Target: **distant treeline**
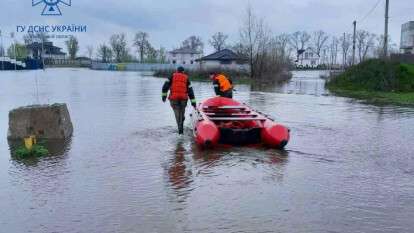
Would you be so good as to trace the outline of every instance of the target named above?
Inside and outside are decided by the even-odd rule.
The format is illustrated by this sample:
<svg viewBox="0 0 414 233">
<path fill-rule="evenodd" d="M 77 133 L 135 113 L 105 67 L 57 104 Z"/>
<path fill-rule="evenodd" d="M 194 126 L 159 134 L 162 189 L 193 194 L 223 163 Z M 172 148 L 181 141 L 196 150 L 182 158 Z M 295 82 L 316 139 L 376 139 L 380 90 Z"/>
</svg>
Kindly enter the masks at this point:
<svg viewBox="0 0 414 233">
<path fill-rule="evenodd" d="M 295 67 L 294 62 L 299 59 L 299 51 L 310 50 L 320 58 L 319 64 L 323 64 L 331 66 L 335 65 L 350 66 L 352 62 L 352 34 L 346 32 L 340 35 L 330 35 L 322 30 L 318 30 L 313 32 L 299 31 L 292 33 L 275 34 L 271 29 L 272 27 L 262 18 L 255 13 L 253 8 L 249 3 L 239 29 L 240 37 L 234 41 L 228 42 L 229 36 L 222 32 L 217 32 L 208 40 L 208 44 L 217 51 L 227 48 L 232 50 L 242 57 L 247 58 L 250 68 L 249 76 L 253 79 L 273 79 L 279 74 Z M 150 40 L 150 35 L 143 31 L 139 31 L 134 34 L 133 40 L 129 42 L 125 33 L 112 34 L 107 41 L 100 44 L 86 46 L 87 55 L 90 59 L 105 62 L 112 62 L 123 63 L 128 62 L 151 63 L 167 63 L 167 50 L 163 47 L 156 48 Z M 356 64 L 370 58 L 381 57 L 384 37 L 376 35 L 364 30 L 359 30 L 356 35 Z M 177 44 L 176 48 L 189 48 L 203 53 L 206 44 L 200 36 L 192 35 Z M 79 42 L 76 37 L 72 36 L 65 42 L 70 59 L 75 59 L 79 51 Z M 49 40 L 46 34 L 26 35 L 23 42 L 27 44 L 36 40 L 43 42 Z M 15 43 L 17 57 L 23 57 L 28 54 L 21 45 Z M 390 52 L 398 52 L 397 45 L 389 40 Z M 14 57 L 14 46 L 6 50 L 10 57 Z M 0 48 L 0 55 L 6 52 L 4 48 Z"/>
</svg>

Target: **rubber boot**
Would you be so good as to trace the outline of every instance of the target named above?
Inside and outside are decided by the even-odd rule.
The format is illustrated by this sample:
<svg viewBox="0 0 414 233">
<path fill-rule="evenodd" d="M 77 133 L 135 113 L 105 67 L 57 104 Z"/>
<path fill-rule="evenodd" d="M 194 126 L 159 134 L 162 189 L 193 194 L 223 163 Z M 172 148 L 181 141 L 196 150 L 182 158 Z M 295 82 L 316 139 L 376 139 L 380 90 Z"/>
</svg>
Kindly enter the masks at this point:
<svg viewBox="0 0 414 233">
<path fill-rule="evenodd" d="M 182 121 L 180 122 L 179 129 L 179 135 L 183 135 L 184 133 L 184 127 L 185 117 L 185 113 L 184 111 L 181 113 L 179 114 L 183 114 L 181 116 Z"/>
<path fill-rule="evenodd" d="M 179 135 L 183 135 L 184 133 L 184 120 L 180 123 L 179 128 Z"/>
</svg>

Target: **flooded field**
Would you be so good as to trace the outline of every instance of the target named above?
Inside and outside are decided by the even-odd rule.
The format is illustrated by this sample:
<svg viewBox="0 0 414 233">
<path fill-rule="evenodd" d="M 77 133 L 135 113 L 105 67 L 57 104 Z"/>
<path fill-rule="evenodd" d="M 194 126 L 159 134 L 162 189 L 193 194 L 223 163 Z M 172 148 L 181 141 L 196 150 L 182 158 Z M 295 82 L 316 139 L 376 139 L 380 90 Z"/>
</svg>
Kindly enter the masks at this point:
<svg viewBox="0 0 414 233">
<path fill-rule="evenodd" d="M 324 88 L 324 83 L 317 72 L 295 72 L 292 81 L 284 85 L 237 85 L 236 98 L 269 115 L 292 129 L 292 139 L 285 152 L 262 148 L 233 148 L 225 147 L 210 151 L 200 150 L 194 145 L 189 127 L 183 137 L 176 136 L 175 121 L 169 105 L 161 103 L 161 87 L 164 80 L 132 72 L 105 72 L 82 69 L 51 69 L 44 71 L 18 72 L 0 72 L 0 232 L 304 232 L 413 232 L 414 225 L 414 109 L 392 106 L 374 106 L 350 99 L 331 96 Z M 56 148 L 52 156 L 37 159 L 17 160 L 11 157 L 7 140 L 8 111 L 23 104 L 67 102 L 74 126 L 74 136 L 65 146 Z M 192 83 L 198 100 L 214 95 L 211 83 Z"/>
</svg>

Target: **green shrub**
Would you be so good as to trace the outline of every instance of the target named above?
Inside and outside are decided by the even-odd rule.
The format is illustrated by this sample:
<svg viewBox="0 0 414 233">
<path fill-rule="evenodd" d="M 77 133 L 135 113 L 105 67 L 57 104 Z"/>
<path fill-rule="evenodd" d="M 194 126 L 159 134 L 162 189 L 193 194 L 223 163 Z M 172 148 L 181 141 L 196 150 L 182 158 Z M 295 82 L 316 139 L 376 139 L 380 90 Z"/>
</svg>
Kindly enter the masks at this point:
<svg viewBox="0 0 414 233">
<path fill-rule="evenodd" d="M 32 150 L 28 150 L 25 146 L 21 146 L 16 149 L 14 153 L 15 156 L 19 158 L 26 158 L 32 156 L 40 157 L 45 156 L 49 154 L 49 152 L 44 146 L 37 144 L 38 145 L 33 145 Z"/>
<path fill-rule="evenodd" d="M 350 68 L 340 75 L 332 78 L 327 84 L 330 89 L 339 89 L 359 91 L 372 91 L 389 92 L 393 91 L 400 92 L 414 92 L 414 65 L 403 64 L 379 59 L 373 59 L 361 63 Z"/>
</svg>

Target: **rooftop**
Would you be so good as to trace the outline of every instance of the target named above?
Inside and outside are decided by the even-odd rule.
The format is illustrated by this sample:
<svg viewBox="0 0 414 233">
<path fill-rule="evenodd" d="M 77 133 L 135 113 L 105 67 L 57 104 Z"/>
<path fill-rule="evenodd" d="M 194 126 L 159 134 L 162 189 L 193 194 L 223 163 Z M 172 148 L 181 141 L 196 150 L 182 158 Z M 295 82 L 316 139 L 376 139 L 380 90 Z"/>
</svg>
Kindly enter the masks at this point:
<svg viewBox="0 0 414 233">
<path fill-rule="evenodd" d="M 53 42 L 44 42 L 43 44 L 38 42 L 33 42 L 35 43 L 32 43 L 25 46 L 29 49 L 38 49 L 40 48 L 41 49 L 43 45 L 43 47 L 44 49 L 49 48 L 59 49 L 59 50 L 62 48 L 53 45 Z"/>
<path fill-rule="evenodd" d="M 245 58 L 240 56 L 232 51 L 228 49 L 224 49 L 224 50 L 219 51 L 201 58 L 196 60 L 196 61 L 200 61 L 217 60 L 221 61 L 225 60 L 227 61 L 230 60 L 236 60 L 241 61 L 248 60 Z"/>
<path fill-rule="evenodd" d="M 180 49 L 176 49 L 172 51 L 170 51 L 170 53 L 177 54 L 200 54 L 202 53 L 194 49 L 190 48 L 178 48 Z"/>
</svg>

